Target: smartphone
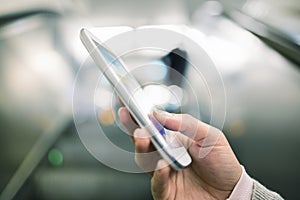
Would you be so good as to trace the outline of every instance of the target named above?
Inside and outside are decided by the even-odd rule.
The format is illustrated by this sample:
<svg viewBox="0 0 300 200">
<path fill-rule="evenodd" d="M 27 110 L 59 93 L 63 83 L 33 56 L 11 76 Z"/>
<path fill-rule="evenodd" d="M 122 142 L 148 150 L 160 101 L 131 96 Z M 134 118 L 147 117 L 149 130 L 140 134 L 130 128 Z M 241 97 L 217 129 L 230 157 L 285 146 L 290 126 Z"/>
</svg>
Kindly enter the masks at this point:
<svg viewBox="0 0 300 200">
<path fill-rule="evenodd" d="M 121 58 L 116 56 L 94 35 L 88 30 L 83 28 L 80 32 L 80 38 L 89 53 L 97 66 L 113 87 L 133 117 L 140 126 L 146 128 L 150 134 L 152 143 L 163 158 L 176 170 L 182 169 L 188 166 L 192 160 L 188 152 L 176 136 L 160 124 L 153 115 L 154 104 L 152 104 L 141 86 L 134 76 L 130 74 Z"/>
</svg>

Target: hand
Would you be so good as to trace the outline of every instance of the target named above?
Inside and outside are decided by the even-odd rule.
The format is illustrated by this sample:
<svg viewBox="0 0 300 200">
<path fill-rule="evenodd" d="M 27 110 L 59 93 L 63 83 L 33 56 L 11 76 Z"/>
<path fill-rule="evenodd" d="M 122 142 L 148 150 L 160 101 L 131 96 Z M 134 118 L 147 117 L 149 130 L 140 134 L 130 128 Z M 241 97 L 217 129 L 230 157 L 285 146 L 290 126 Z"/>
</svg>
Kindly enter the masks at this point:
<svg viewBox="0 0 300 200">
<path fill-rule="evenodd" d="M 239 179 L 242 173 L 242 169 L 229 144 L 223 133 L 219 130 L 204 123 L 186 114 L 172 114 L 160 111 L 154 112 L 154 115 L 160 123 L 170 130 L 179 131 L 173 133 L 178 135 L 182 143 L 187 147 L 192 159 L 192 163 L 185 169 L 178 171 L 171 168 L 166 161 L 161 158 L 151 143 L 149 138 L 149 134 L 145 128 L 139 128 L 132 119 L 128 111 L 125 107 L 121 107 L 119 111 L 119 116 L 121 121 L 131 134 L 132 132 L 136 151 L 136 162 L 141 168 L 147 171 L 152 167 L 152 169 L 156 168 L 155 172 L 150 172 L 152 177 L 151 184 L 151 188 L 154 199 L 164 199 L 224 199 L 228 198 Z"/>
</svg>

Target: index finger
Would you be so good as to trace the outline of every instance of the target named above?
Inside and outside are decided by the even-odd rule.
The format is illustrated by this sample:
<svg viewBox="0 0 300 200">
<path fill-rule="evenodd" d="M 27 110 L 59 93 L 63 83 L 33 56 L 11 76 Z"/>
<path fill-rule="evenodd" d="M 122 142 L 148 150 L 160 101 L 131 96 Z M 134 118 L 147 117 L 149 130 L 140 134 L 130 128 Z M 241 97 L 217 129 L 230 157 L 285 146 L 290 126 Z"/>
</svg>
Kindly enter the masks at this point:
<svg viewBox="0 0 300 200">
<path fill-rule="evenodd" d="M 126 128 L 128 131 L 130 135 L 132 135 L 134 131 L 138 128 L 139 128 L 139 127 L 133 119 L 128 110 L 126 107 L 121 107 L 118 112 L 119 117 L 121 122 Z"/>
</svg>

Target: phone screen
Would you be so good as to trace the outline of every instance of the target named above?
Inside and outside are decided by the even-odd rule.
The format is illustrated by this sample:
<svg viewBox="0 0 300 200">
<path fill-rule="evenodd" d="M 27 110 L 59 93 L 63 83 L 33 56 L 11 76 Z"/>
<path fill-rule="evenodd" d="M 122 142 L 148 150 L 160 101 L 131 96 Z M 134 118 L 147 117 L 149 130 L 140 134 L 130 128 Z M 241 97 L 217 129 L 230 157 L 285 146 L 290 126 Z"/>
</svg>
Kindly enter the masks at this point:
<svg viewBox="0 0 300 200">
<path fill-rule="evenodd" d="M 104 73 L 109 72 L 115 72 L 114 76 L 117 76 L 120 83 L 119 85 L 122 85 L 128 92 L 132 94 L 132 99 L 136 100 L 135 104 L 139 106 L 139 110 L 143 111 L 143 114 L 148 115 L 150 122 L 148 123 L 152 123 L 162 137 L 163 137 L 164 141 L 161 145 L 164 146 L 178 147 L 180 143 L 176 142 L 176 138 L 171 135 L 169 131 L 164 128 L 157 120 L 153 115 L 152 112 L 154 105 L 148 102 L 148 99 L 142 90 L 142 89 L 133 76 L 131 76 L 124 66 L 119 60 L 119 59 L 114 56 L 108 51 L 94 40 L 92 41 L 96 43 L 97 49 L 98 49 L 106 60 L 107 60 L 108 66 L 106 66 L 106 70 L 107 69 Z M 109 68 L 113 68 L 113 70 L 109 70 Z M 141 89 L 137 91 L 137 87 Z"/>
<path fill-rule="evenodd" d="M 96 44 L 97 48 L 101 53 L 107 61 L 108 64 L 109 62 L 109 65 L 105 67 L 113 67 L 115 72 L 116 72 L 120 79 L 128 74 L 127 70 L 123 67 L 122 63 L 120 62 L 118 58 L 115 57 L 103 47 L 96 41 L 94 40 L 92 41 Z"/>
</svg>

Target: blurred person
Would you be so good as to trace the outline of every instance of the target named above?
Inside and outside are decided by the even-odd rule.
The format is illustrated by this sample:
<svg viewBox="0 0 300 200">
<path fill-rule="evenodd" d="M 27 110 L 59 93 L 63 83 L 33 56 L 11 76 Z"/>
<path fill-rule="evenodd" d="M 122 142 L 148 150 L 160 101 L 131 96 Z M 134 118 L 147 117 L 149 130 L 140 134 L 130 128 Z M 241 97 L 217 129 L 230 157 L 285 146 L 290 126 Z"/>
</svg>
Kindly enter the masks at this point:
<svg viewBox="0 0 300 200">
<path fill-rule="evenodd" d="M 135 159 L 138 165 L 143 169 L 149 169 L 149 165 L 153 166 L 154 171 L 148 173 L 152 176 L 151 183 L 151 189 L 154 200 L 175 199 L 217 199 L 240 200 L 259 200 L 270 199 L 279 200 L 283 199 L 280 195 L 269 190 L 257 181 L 251 178 L 246 172 L 243 166 L 241 166 L 229 144 L 225 136 L 221 131 L 186 114 L 173 114 L 163 111 L 155 110 L 153 114 L 157 119 L 161 123 L 168 129 L 173 130 L 178 137 L 187 149 L 192 158 L 192 163 L 185 169 L 178 171 L 171 168 L 166 161 L 161 158 L 150 141 L 149 134 L 145 128 L 140 128 L 132 118 L 127 108 L 121 107 L 118 112 L 120 120 L 132 136 L 135 147 L 136 154 Z M 219 134 L 213 144 L 208 144 L 203 141 L 213 134 Z M 202 156 L 198 153 L 206 149 L 209 149 L 208 153 Z"/>
</svg>

